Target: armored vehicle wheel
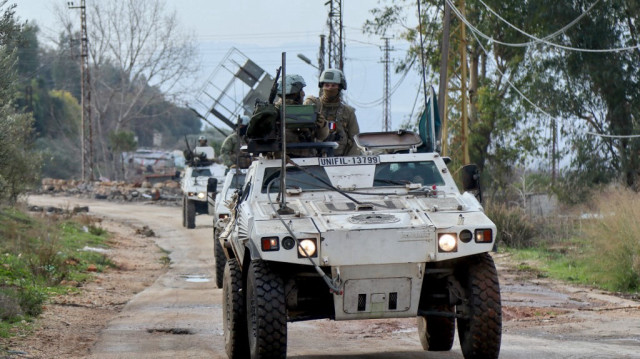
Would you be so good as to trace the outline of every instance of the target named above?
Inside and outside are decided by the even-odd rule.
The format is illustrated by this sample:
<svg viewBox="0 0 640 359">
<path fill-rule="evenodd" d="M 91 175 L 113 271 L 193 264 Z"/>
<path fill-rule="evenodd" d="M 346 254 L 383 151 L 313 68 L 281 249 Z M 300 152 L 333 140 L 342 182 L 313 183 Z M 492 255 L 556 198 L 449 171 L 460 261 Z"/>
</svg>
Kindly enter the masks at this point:
<svg viewBox="0 0 640 359">
<path fill-rule="evenodd" d="M 482 358 L 498 358 L 500 349 L 501 337 L 501 303 L 498 277 L 493 260 L 487 252 L 472 257 L 464 270 L 460 272 L 458 279 L 464 288 L 466 297 L 463 304 L 459 305 L 457 309 L 466 317 L 457 319 L 459 337 L 462 351 L 465 359 Z"/>
<path fill-rule="evenodd" d="M 420 316 L 417 318 L 418 324 L 418 331 L 420 340 L 424 350 L 433 351 L 448 351 L 452 348 L 455 337 L 455 318 L 451 317 L 438 316 L 434 315 L 423 316 L 425 317 Z M 453 314 L 454 312 L 454 306 L 443 305 L 436 308 L 436 310 Z"/>
<path fill-rule="evenodd" d="M 195 227 L 196 206 L 195 201 L 187 199 L 186 200 L 186 209 L 185 214 L 186 226 L 189 230 L 195 228 Z"/>
<path fill-rule="evenodd" d="M 231 259 L 226 263 L 224 271 L 223 296 L 223 317 L 224 329 L 225 349 L 227 354 L 230 359 L 243 359 L 248 357 L 247 333 L 246 324 L 245 301 L 244 295 L 242 273 L 239 265 L 236 259 Z"/>
<path fill-rule="evenodd" d="M 249 334 L 249 347 L 251 359 L 264 358 L 286 358 L 287 326 L 284 287 L 282 279 L 270 270 L 269 266 L 263 260 L 253 260 L 249 267 L 247 275 L 247 326 Z"/>
<path fill-rule="evenodd" d="M 217 230 L 214 228 L 213 232 L 215 265 L 216 286 L 219 288 L 223 288 L 223 279 L 225 267 L 227 260 L 221 244 L 218 238 Z"/>
</svg>

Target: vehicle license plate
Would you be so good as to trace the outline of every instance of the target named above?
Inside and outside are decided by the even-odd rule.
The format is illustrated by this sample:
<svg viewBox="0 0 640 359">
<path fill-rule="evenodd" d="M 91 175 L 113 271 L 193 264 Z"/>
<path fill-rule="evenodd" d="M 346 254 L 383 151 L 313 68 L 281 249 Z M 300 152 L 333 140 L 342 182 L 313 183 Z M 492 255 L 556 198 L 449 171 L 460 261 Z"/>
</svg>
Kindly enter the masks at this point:
<svg viewBox="0 0 640 359">
<path fill-rule="evenodd" d="M 380 162 L 379 156 L 356 156 L 354 157 L 323 157 L 319 158 L 319 162 L 321 166 L 333 166 L 356 165 L 366 165 L 379 164 Z"/>
</svg>

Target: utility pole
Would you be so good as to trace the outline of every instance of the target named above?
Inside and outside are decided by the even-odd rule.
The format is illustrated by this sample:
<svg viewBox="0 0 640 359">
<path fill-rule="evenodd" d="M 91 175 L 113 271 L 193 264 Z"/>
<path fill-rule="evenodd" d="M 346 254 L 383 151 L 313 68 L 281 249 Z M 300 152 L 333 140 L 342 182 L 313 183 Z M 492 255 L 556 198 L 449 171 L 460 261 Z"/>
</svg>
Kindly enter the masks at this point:
<svg viewBox="0 0 640 359">
<path fill-rule="evenodd" d="M 446 1 L 444 1 L 443 33 L 440 68 L 438 104 L 438 111 L 441 118 L 441 148 L 443 156 L 447 156 L 448 144 L 448 139 L 447 108 L 446 104 L 447 100 L 448 84 L 448 66 L 449 51 L 450 29 L 450 18 L 451 10 Z"/>
<path fill-rule="evenodd" d="M 329 28 L 328 51 L 328 56 L 327 67 L 332 68 L 336 68 L 344 72 L 343 47 L 343 34 L 342 11 L 342 0 L 329 0 L 324 4 L 329 6 L 329 11 L 327 23 Z"/>
<path fill-rule="evenodd" d="M 383 49 L 384 53 L 384 57 L 382 61 L 384 65 L 384 77 L 383 100 L 383 131 L 391 131 L 390 105 L 390 93 L 389 89 L 390 75 L 390 56 L 389 56 L 391 49 L 389 45 L 389 37 L 383 37 L 385 44 Z"/>
<path fill-rule="evenodd" d="M 461 62 L 461 84 L 460 88 L 461 92 L 461 113 L 462 119 L 461 123 L 462 129 L 461 128 L 463 151 L 463 164 L 470 164 L 469 148 L 468 143 L 469 139 L 468 132 L 468 120 L 467 97 L 467 68 L 466 33 L 466 28 L 464 24 L 460 24 L 461 28 L 460 46 Z M 465 4 L 465 0 L 460 0 L 460 10 L 464 17 L 466 15 Z"/>
<path fill-rule="evenodd" d="M 85 0 L 80 0 L 80 6 L 74 6 L 72 1 L 67 3 L 69 9 L 80 9 L 81 19 L 81 88 L 82 95 L 81 104 L 82 109 L 81 120 L 81 140 L 82 174 L 82 179 L 93 181 L 94 177 L 93 170 L 94 165 L 93 158 L 93 136 L 91 114 L 91 95 L 90 78 L 88 52 L 88 37 L 86 15 L 86 7 Z"/>
</svg>

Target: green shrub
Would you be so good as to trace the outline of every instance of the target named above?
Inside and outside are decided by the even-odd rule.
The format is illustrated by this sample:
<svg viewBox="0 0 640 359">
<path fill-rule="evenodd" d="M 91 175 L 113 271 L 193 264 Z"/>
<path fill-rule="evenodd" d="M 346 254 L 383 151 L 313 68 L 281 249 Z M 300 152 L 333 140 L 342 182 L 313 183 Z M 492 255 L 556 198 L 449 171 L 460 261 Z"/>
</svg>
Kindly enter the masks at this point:
<svg viewBox="0 0 640 359">
<path fill-rule="evenodd" d="M 523 211 L 519 208 L 510 208 L 503 204 L 498 204 L 488 203 L 484 206 L 487 216 L 497 225 L 497 234 L 496 243 L 500 243 L 513 248 L 525 248 L 534 245 L 534 239 L 538 233 L 537 227 Z"/>
</svg>

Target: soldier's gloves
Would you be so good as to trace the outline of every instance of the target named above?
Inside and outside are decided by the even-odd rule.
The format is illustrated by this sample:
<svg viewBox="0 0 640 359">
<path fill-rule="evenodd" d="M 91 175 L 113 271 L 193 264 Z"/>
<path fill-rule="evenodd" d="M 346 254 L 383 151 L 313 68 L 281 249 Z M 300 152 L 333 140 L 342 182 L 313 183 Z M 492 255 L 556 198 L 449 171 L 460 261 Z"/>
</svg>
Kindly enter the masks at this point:
<svg viewBox="0 0 640 359">
<path fill-rule="evenodd" d="M 316 121 L 315 123 L 318 128 L 322 128 L 326 126 L 327 122 L 323 115 L 319 113 L 318 112 Z"/>
</svg>

